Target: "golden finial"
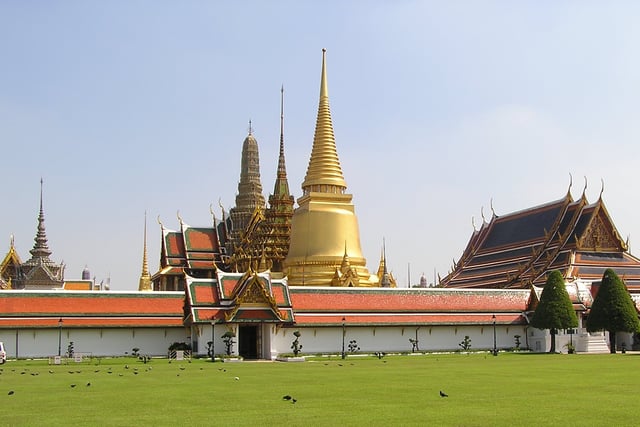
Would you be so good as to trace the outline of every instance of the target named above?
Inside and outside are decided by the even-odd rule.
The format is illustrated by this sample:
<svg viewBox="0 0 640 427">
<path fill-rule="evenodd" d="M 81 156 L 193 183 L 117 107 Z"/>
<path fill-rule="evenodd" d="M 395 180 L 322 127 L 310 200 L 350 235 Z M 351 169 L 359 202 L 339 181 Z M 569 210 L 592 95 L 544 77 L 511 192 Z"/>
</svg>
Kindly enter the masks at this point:
<svg viewBox="0 0 640 427">
<path fill-rule="evenodd" d="M 252 135 L 252 122 L 250 118 L 249 121 L 249 126 L 248 131 L 249 135 Z"/>
<path fill-rule="evenodd" d="M 475 219 L 473 215 L 471 219 L 473 230 L 476 231 Z"/>
<path fill-rule="evenodd" d="M 587 187 L 587 178 L 588 177 L 584 176 L 584 180 L 585 182 L 583 190 L 583 197 L 585 197 L 585 195 Z"/>
<path fill-rule="evenodd" d="M 599 196 L 600 201 L 602 199 L 602 195 L 604 191 L 604 180 L 605 179 L 601 178 L 601 190 Z"/>
<path fill-rule="evenodd" d="M 179 221 L 182 227 L 183 223 L 184 225 L 182 218 L 181 218 L 179 210 L 177 210 L 176 215 L 177 213 L 177 218 Z"/>
<path fill-rule="evenodd" d="M 217 224 L 216 216 L 211 203 L 209 207 L 210 211 L 211 216 L 212 215 L 214 227 L 215 228 Z"/>
<path fill-rule="evenodd" d="M 481 206 L 481 216 L 484 224 L 486 221 L 484 214 L 484 208 L 485 207 Z"/>
<path fill-rule="evenodd" d="M 569 173 L 570 180 L 568 190 L 567 189 L 567 194 L 570 195 L 570 193 L 572 186 L 573 182 L 572 175 L 573 174 Z"/>
</svg>

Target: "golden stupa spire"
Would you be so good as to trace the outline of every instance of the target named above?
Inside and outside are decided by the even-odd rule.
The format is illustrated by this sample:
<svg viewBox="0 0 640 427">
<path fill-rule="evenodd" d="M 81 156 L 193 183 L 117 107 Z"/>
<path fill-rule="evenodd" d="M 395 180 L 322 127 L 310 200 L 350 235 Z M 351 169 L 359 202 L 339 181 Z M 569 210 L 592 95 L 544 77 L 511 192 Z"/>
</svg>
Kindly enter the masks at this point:
<svg viewBox="0 0 640 427">
<path fill-rule="evenodd" d="M 151 279 L 148 266 L 147 255 L 147 234 L 146 219 L 147 215 L 145 210 L 144 232 L 143 255 L 142 270 L 139 282 L 139 291 L 152 291 Z"/>
<path fill-rule="evenodd" d="M 346 193 L 346 185 L 339 162 L 329 107 L 326 65 L 326 49 L 323 50 L 320 98 L 312 151 L 305 179 L 302 184 L 303 194 L 298 200 L 298 208 L 294 211 L 291 221 L 291 231 L 289 249 L 284 265 L 290 286 L 378 286 L 378 277 L 369 274 L 361 248 L 359 229 L 351 194 Z M 348 274 L 339 276 L 336 282 L 336 271 L 340 272 L 344 262 Z"/>
<path fill-rule="evenodd" d="M 305 179 L 301 186 L 305 195 L 310 191 L 319 192 L 344 193 L 346 186 L 337 152 L 336 145 L 329 104 L 326 64 L 326 49 L 323 49 L 320 93 L 320 97 L 315 131 L 312 151 Z"/>
</svg>

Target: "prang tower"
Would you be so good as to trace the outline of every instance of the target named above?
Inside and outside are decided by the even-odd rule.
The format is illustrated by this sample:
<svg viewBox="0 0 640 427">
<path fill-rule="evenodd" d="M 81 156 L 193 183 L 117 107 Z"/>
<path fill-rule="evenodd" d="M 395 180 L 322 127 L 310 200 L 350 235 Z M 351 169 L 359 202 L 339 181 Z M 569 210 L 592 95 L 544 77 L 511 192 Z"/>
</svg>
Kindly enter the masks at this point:
<svg viewBox="0 0 640 427">
<path fill-rule="evenodd" d="M 347 186 L 341 168 L 337 152 L 329 105 L 325 54 L 327 50 L 323 49 L 320 96 L 313 146 L 305 179 L 302 185 L 303 195 L 297 201 L 299 205 L 292 216 L 290 246 L 285 263 L 289 286 L 379 286 L 377 276 L 371 276 L 366 267 L 366 261 L 362 254 L 359 233 L 359 229 L 351 194 L 346 193 Z"/>
</svg>

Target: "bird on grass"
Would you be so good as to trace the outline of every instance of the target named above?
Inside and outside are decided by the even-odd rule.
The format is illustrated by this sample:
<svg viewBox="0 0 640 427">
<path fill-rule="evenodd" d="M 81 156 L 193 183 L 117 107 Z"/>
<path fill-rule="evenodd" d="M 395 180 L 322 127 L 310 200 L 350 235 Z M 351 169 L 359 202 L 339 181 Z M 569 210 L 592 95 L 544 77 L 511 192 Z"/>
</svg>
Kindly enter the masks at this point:
<svg viewBox="0 0 640 427">
<path fill-rule="evenodd" d="M 292 398 L 292 396 L 288 395 L 286 395 L 281 399 L 286 400 L 291 400 Z"/>
<path fill-rule="evenodd" d="M 297 399 L 294 398 L 293 397 L 291 401 L 293 405 L 294 404 L 297 402 Z"/>
<path fill-rule="evenodd" d="M 8 393 L 8 395 L 13 395 L 14 393 L 13 389 L 12 391 L 11 389 Z"/>
<path fill-rule="evenodd" d="M 55 372 L 52 370 L 47 371 L 51 374 L 52 374 Z"/>
<path fill-rule="evenodd" d="M 76 384 L 71 384 L 70 387 L 72 388 L 76 387 Z"/>
<path fill-rule="evenodd" d="M 234 377 L 235 380 L 239 380 L 239 377 L 235 376 L 237 377 Z"/>
<path fill-rule="evenodd" d="M 440 391 L 439 393 L 441 398 L 442 396 L 443 398 L 448 397 L 448 394 L 444 393 L 446 392 Z"/>
<path fill-rule="evenodd" d="M 91 384 L 89 381 L 86 385 L 87 387 L 91 386 Z"/>
</svg>

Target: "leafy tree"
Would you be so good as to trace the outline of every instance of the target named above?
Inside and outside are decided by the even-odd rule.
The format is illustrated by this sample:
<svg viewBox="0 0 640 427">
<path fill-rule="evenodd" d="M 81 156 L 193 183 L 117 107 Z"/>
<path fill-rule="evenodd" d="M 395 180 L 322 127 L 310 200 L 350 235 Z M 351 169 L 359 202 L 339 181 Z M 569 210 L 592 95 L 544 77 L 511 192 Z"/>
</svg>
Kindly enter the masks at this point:
<svg viewBox="0 0 640 427">
<path fill-rule="evenodd" d="M 566 289 L 564 278 L 560 272 L 556 270 L 549 273 L 537 307 L 530 325 L 539 329 L 549 329 L 551 336 L 551 344 L 550 353 L 556 353 L 556 333 L 558 329 L 564 329 L 578 327 L 578 319 Z"/>
<path fill-rule="evenodd" d="M 638 314 L 634 304 L 623 282 L 612 269 L 607 269 L 604 273 L 600 287 L 592 305 L 590 312 L 587 319 L 587 331 L 592 332 L 606 329 L 609 333 L 610 349 L 610 353 L 616 353 L 616 332 L 636 332 L 640 331 L 640 323 L 638 319 Z"/>
</svg>

